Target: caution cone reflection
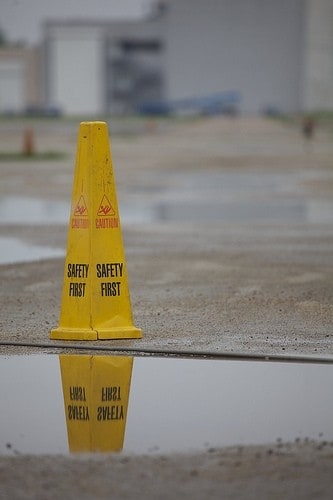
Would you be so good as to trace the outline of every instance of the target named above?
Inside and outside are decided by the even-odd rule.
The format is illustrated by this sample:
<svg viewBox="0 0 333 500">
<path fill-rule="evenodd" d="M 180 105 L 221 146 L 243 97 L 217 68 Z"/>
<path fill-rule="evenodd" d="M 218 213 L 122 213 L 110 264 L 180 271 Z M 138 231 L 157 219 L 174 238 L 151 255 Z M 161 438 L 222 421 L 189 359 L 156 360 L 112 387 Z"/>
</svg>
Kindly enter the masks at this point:
<svg viewBox="0 0 333 500">
<path fill-rule="evenodd" d="M 59 355 L 69 448 L 71 452 L 99 452 L 122 451 L 126 426 L 128 404 L 133 363 L 133 357 L 109 356 L 69 355 Z"/>
<path fill-rule="evenodd" d="M 83 340 L 141 338 L 141 330 L 133 325 L 127 274 L 113 169 L 108 134 L 107 124 L 103 122 L 84 122 L 80 124 L 68 237 L 61 310 L 59 326 L 51 331 L 50 339 Z"/>
</svg>

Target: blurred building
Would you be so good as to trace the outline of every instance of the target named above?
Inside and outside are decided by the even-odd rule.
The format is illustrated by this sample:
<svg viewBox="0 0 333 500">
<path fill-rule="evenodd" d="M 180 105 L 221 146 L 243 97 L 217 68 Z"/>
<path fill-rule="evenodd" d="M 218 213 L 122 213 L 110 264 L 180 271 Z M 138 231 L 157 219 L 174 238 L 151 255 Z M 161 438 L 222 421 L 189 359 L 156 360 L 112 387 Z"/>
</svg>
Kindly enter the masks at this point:
<svg viewBox="0 0 333 500">
<path fill-rule="evenodd" d="M 225 99 L 225 110 L 228 110 L 228 98 L 243 112 L 291 112 L 316 109 L 333 109 L 333 4 L 331 0 L 173 0 L 156 3 L 147 19 L 129 22 L 51 21 L 45 23 L 39 84 L 40 103 L 47 109 L 58 109 L 67 114 L 96 114 L 150 111 L 186 110 L 196 106 L 211 110 Z M 0 108 L 4 110 L 2 102 L 0 95 Z M 14 105 L 18 108 L 18 97 Z"/>
<path fill-rule="evenodd" d="M 118 113 L 135 111 L 143 101 L 160 100 L 167 98 L 164 87 L 164 56 L 165 41 L 161 29 L 164 24 L 163 20 L 151 20 L 130 22 L 96 23 L 79 21 L 53 22 L 46 23 L 44 47 L 46 103 L 58 106 L 67 113 L 102 113 L 111 112 Z"/>
<path fill-rule="evenodd" d="M 34 107 L 40 103 L 40 94 L 41 88 L 39 70 L 40 66 L 39 53 L 38 49 L 17 47 L 2 47 L 0 50 L 0 112 L 5 113 L 19 113 L 29 107 Z"/>
</svg>

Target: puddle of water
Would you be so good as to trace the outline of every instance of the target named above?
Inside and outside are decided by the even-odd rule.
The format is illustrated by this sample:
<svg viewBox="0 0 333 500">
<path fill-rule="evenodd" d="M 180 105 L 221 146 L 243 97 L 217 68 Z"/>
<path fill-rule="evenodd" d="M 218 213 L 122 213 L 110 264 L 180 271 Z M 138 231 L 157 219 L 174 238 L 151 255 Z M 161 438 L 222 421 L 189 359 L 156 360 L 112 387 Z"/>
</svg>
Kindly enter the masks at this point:
<svg viewBox="0 0 333 500">
<path fill-rule="evenodd" d="M 122 225 L 143 223 L 178 222 L 209 222 L 213 221 L 249 223 L 283 223 L 294 224 L 300 223 L 333 224 L 333 205 L 330 201 L 298 200 L 286 199 L 258 200 L 247 196 L 251 190 L 249 186 L 246 197 L 237 195 L 232 192 L 228 192 L 219 185 L 206 191 L 199 191 L 198 187 L 191 189 L 192 183 L 180 190 L 172 188 L 153 200 L 146 200 L 140 195 L 138 201 L 132 199 L 119 203 Z M 70 204 L 65 202 L 15 197 L 2 197 L 0 201 L 0 224 L 22 224 L 37 225 L 68 224 L 70 208 Z"/>
<path fill-rule="evenodd" d="M 189 222 L 193 221 L 208 222 L 212 221 L 235 222 L 239 222 L 244 223 L 248 222 L 257 223 L 301 223 L 306 221 L 305 205 L 300 203 L 290 202 L 285 202 L 283 205 L 278 202 L 258 202 L 254 201 L 228 202 L 220 202 L 211 203 L 186 203 L 182 202 L 160 205 L 159 210 L 161 220 L 176 221 L 180 219 Z"/>
<path fill-rule="evenodd" d="M 307 205 L 307 221 L 311 223 L 319 223 L 333 225 L 333 203 L 327 200 L 310 200 Z"/>
<path fill-rule="evenodd" d="M 22 356 L 2 357 L 0 361 L 0 388 L 3 402 L 0 417 L 0 454 L 5 455 L 18 453 L 51 454 L 84 451 L 123 451 L 129 453 L 159 452 L 163 453 L 180 452 L 235 445 L 262 444 L 306 438 L 331 441 L 333 437 L 333 365 L 319 364 L 216 360 L 206 360 L 76 355 L 33 355 L 28 357 Z"/>
<path fill-rule="evenodd" d="M 0 218 L 2 224 L 17 224 L 42 225 L 47 224 L 47 225 L 68 223 L 69 217 L 69 204 L 64 202 L 59 201 L 39 199 L 19 197 L 0 197 Z"/>
<path fill-rule="evenodd" d="M 64 254 L 64 250 L 48 247 L 28 244 L 17 238 L 9 237 L 0 237 L 0 264 L 7 264 L 23 262 L 29 262 L 49 258 L 62 257 Z"/>
</svg>

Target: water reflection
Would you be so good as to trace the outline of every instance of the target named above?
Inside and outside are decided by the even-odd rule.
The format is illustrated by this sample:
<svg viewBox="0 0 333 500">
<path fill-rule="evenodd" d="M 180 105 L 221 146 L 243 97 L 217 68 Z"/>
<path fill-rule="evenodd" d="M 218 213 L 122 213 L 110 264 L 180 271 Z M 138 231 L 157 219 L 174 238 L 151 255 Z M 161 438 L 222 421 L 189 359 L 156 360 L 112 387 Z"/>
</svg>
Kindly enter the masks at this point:
<svg viewBox="0 0 333 500">
<path fill-rule="evenodd" d="M 329 200 L 320 200 L 285 198 L 257 199 L 249 187 L 250 196 L 246 196 L 242 193 L 225 192 L 217 182 L 216 190 L 202 192 L 200 184 L 191 190 L 184 190 L 166 189 L 163 194 L 158 193 L 158 196 L 146 198 L 139 192 L 135 198 L 128 197 L 120 203 L 121 220 L 123 225 L 138 224 L 142 223 L 146 224 L 166 222 L 219 222 L 287 224 L 332 224 L 333 203 Z M 0 224 L 28 225 L 41 225 L 68 224 L 69 214 L 69 204 L 61 201 L 33 199 L 20 197 L 0 197 Z"/>
<path fill-rule="evenodd" d="M 95 356 L 87 356 L 60 355 L 61 374 L 66 418 L 69 448 L 71 452 L 97 452 L 120 451 L 123 447 L 133 361 L 133 357 Z"/>
<path fill-rule="evenodd" d="M 165 453 L 199 451 L 212 447 L 268 444 L 280 439 L 285 442 L 306 439 L 333 441 L 333 364 L 324 364 L 164 358 L 86 355 L 33 355 L 0 357 L 0 392 L 2 399 L 0 418 L 0 454 L 65 454 L 69 452 L 114 452 L 139 453 L 156 452 Z"/>
<path fill-rule="evenodd" d="M 4 237 L 0 236 L 0 264 L 9 264 L 21 262 L 29 262 L 49 258 L 62 257 L 64 254 L 64 250 L 62 249 L 30 244 L 23 241 L 17 238 L 11 237 Z"/>
<path fill-rule="evenodd" d="M 15 196 L 11 196 L 9 197 L 0 197 L 0 206 L 1 224 L 30 224 L 47 225 L 68 223 L 69 214 L 69 204 L 65 202 L 45 199 L 30 198 Z"/>
</svg>

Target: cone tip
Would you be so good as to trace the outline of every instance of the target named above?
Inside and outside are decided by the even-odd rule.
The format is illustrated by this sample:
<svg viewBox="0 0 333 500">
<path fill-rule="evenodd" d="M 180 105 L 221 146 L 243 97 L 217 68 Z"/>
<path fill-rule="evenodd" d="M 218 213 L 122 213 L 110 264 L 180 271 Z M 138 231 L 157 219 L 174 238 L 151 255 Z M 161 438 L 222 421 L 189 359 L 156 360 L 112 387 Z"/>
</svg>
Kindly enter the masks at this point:
<svg viewBox="0 0 333 500">
<path fill-rule="evenodd" d="M 84 127 L 85 129 L 86 127 L 93 128 L 107 128 L 107 123 L 103 121 L 82 121 L 80 124 L 80 128 Z"/>
</svg>

